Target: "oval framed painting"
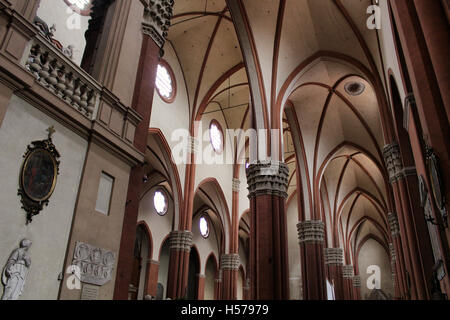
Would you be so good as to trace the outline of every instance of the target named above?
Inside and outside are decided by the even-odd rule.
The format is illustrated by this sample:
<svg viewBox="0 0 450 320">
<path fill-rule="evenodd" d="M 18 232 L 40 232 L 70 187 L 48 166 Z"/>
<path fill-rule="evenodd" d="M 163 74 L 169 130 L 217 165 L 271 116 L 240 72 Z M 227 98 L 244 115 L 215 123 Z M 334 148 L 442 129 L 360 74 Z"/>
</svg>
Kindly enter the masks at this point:
<svg viewBox="0 0 450 320">
<path fill-rule="evenodd" d="M 48 151 L 44 149 L 38 148 L 29 153 L 25 159 L 22 169 L 21 176 L 21 187 L 26 196 L 30 199 L 37 202 L 43 202 L 48 200 L 51 196 L 55 188 L 58 172 L 58 166 L 55 157 Z"/>
</svg>

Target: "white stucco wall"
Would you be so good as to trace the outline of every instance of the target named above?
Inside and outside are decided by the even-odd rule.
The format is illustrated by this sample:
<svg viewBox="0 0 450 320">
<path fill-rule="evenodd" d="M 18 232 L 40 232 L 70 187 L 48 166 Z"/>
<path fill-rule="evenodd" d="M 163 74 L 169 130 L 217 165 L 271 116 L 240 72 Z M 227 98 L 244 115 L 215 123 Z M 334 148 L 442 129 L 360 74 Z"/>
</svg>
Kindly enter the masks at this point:
<svg viewBox="0 0 450 320">
<path fill-rule="evenodd" d="M 49 28 L 55 23 L 56 31 L 54 34 L 54 38 L 60 42 L 65 48 L 72 44 L 74 47 L 74 51 L 73 60 L 78 66 L 81 62 L 85 48 L 86 42 L 84 35 L 88 28 L 89 16 L 82 16 L 72 11 L 63 0 L 41 0 L 37 15 L 48 24 Z"/>
<path fill-rule="evenodd" d="M 61 125 L 17 96 L 13 96 L 10 102 L 6 116 L 0 129 L 0 148 L 2 155 L 0 159 L 0 179 L 2 186 L 0 197 L 1 214 L 0 219 L 0 268 L 4 267 L 12 251 L 18 247 L 20 241 L 25 238 L 31 240 L 33 244 L 29 252 L 31 259 L 31 266 L 22 297 L 23 300 L 57 300 L 60 283 L 57 278 L 63 270 L 63 265 L 83 167 L 87 149 L 87 141 Z M 47 129 L 51 126 L 55 126 L 56 132 L 53 137 L 53 141 L 61 156 L 60 171 L 55 189 L 48 206 L 44 208 L 40 215 L 36 216 L 31 224 L 26 225 L 26 213 L 21 207 L 20 199 L 17 193 L 19 186 L 19 177 L 24 155 L 28 146 L 33 141 L 47 139 Z"/>
</svg>

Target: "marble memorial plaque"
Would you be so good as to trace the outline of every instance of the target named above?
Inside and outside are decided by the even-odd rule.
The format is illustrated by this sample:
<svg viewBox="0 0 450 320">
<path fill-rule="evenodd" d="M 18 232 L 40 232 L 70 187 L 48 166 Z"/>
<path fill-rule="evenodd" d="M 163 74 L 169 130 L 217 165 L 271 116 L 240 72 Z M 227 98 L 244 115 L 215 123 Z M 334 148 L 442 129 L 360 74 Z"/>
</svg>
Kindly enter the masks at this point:
<svg viewBox="0 0 450 320">
<path fill-rule="evenodd" d="M 84 284 L 82 290 L 81 296 L 81 300 L 98 300 L 99 292 L 99 287 L 97 286 L 90 285 Z"/>
</svg>

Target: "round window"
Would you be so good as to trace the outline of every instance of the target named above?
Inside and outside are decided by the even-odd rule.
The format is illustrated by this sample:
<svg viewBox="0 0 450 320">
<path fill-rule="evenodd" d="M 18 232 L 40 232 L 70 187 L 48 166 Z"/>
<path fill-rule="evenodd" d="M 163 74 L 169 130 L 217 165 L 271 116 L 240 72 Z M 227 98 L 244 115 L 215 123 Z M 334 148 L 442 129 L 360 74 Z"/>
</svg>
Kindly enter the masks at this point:
<svg viewBox="0 0 450 320">
<path fill-rule="evenodd" d="M 163 61 L 161 61 L 157 68 L 156 82 L 156 86 L 158 93 L 163 100 L 167 103 L 172 103 L 175 97 L 176 89 L 174 77 L 173 73 L 171 69 L 167 63 Z"/>
<path fill-rule="evenodd" d="M 199 222 L 199 226 L 200 232 L 202 236 L 202 237 L 206 238 L 208 237 L 210 232 L 209 231 L 209 225 L 207 217 L 204 215 L 200 218 Z"/>
<path fill-rule="evenodd" d="M 210 138 L 211 144 L 213 148 L 217 153 L 221 153 L 223 150 L 223 133 L 219 123 L 217 121 L 213 120 L 210 125 Z"/>
<path fill-rule="evenodd" d="M 166 214 L 167 214 L 168 208 L 168 203 L 166 194 L 161 190 L 159 190 L 155 192 L 154 197 L 154 207 L 158 215 L 163 216 Z"/>
<path fill-rule="evenodd" d="M 67 5 L 71 7 L 74 11 L 80 14 L 80 15 L 87 16 L 90 14 L 90 10 L 92 6 L 91 0 L 64 0 Z"/>
</svg>

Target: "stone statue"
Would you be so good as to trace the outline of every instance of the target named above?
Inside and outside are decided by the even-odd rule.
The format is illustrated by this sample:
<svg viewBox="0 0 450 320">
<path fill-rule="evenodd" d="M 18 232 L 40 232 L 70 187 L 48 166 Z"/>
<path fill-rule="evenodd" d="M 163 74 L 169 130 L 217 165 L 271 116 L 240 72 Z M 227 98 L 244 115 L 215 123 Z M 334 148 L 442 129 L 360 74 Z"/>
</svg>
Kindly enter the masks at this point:
<svg viewBox="0 0 450 320">
<path fill-rule="evenodd" d="M 31 262 L 30 255 L 29 257 L 28 251 L 32 244 L 31 240 L 25 239 L 20 242 L 20 248 L 14 250 L 9 258 L 5 267 L 2 274 L 2 282 L 5 288 L 3 293 L 2 300 L 18 300 L 22 294 L 27 277 Z"/>
</svg>

